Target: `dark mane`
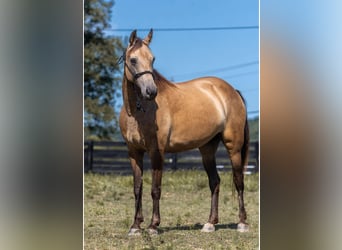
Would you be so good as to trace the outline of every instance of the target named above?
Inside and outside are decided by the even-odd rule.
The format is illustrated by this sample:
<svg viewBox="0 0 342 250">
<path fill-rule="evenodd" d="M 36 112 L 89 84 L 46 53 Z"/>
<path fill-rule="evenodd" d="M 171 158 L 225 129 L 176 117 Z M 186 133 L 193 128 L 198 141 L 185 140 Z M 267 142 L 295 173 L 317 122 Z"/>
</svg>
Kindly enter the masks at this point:
<svg viewBox="0 0 342 250">
<path fill-rule="evenodd" d="M 155 82 L 159 90 L 161 90 L 161 91 L 166 88 L 169 87 L 175 88 L 176 86 L 175 84 L 168 80 L 157 71 L 158 70 L 153 69 L 154 77 Z"/>
</svg>

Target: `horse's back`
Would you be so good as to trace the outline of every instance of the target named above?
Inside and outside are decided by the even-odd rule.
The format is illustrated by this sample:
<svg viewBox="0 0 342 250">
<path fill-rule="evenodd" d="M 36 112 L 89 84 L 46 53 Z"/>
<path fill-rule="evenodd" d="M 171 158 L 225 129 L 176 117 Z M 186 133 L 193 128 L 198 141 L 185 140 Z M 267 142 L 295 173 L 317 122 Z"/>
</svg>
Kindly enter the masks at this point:
<svg viewBox="0 0 342 250">
<path fill-rule="evenodd" d="M 205 144 L 215 136 L 225 130 L 230 116 L 235 113 L 235 109 L 239 110 L 243 108 L 243 103 L 239 95 L 234 88 L 222 79 L 214 77 L 204 77 L 176 84 L 178 88 L 167 94 L 168 102 L 168 112 L 170 116 L 170 122 L 169 141 L 167 151 L 176 151 L 179 149 L 187 149 L 199 147 Z M 160 104 L 160 113 L 165 116 L 165 111 Z"/>
<path fill-rule="evenodd" d="M 177 84 L 183 91 L 188 93 L 188 96 L 193 96 L 198 99 L 204 100 L 205 99 L 215 104 L 215 109 L 224 111 L 225 118 L 230 114 L 236 112 L 241 113 L 245 113 L 245 105 L 243 100 L 238 92 L 229 83 L 224 80 L 220 78 L 214 77 L 203 77 L 199 78 Z"/>
</svg>

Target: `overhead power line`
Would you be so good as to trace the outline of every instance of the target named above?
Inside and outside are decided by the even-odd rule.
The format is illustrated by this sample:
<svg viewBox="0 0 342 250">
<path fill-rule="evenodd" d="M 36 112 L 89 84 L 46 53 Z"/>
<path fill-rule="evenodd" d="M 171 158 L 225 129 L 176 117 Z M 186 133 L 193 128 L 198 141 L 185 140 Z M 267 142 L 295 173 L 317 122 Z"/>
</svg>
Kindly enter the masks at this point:
<svg viewBox="0 0 342 250">
<path fill-rule="evenodd" d="M 220 72 L 225 71 L 241 68 L 249 66 L 258 64 L 260 62 L 256 60 L 257 61 L 255 61 L 244 63 L 233 65 L 227 67 L 223 67 L 221 68 L 204 71 L 188 73 L 176 75 L 172 76 L 178 78 L 180 77 L 183 77 L 191 75 L 196 75 L 211 74 Z"/>
<path fill-rule="evenodd" d="M 225 27 L 201 27 L 181 28 L 153 28 L 154 31 L 163 32 L 186 31 L 207 31 L 226 30 L 240 30 L 253 29 L 257 29 L 260 27 L 258 26 L 227 26 Z M 129 32 L 135 29 L 133 28 L 110 28 L 105 30 L 109 31 L 124 32 Z M 136 28 L 136 30 L 146 32 L 150 30 L 150 28 Z"/>
<path fill-rule="evenodd" d="M 256 74 L 260 72 L 257 70 L 253 70 L 255 71 L 250 71 L 236 74 L 224 76 L 221 76 L 221 78 L 226 79 L 231 79 L 237 77 L 245 76 L 247 75 Z"/>
</svg>

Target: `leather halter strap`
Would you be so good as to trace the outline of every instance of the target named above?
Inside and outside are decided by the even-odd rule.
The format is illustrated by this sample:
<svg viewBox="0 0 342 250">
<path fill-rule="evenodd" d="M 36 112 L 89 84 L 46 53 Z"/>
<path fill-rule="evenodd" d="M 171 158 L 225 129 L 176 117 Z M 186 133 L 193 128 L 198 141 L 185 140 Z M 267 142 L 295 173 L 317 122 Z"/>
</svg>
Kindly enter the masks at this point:
<svg viewBox="0 0 342 250">
<path fill-rule="evenodd" d="M 126 66 L 129 71 L 132 75 L 134 80 L 136 80 L 140 77 L 145 74 L 151 74 L 154 80 L 155 77 L 153 71 L 149 71 L 149 70 L 141 72 L 135 73 L 134 73 L 126 62 L 126 51 L 125 51 L 122 56 L 121 55 L 117 61 L 117 64 L 119 64 L 123 62 L 124 62 L 124 66 Z"/>
<path fill-rule="evenodd" d="M 151 74 L 154 80 L 154 75 L 152 71 L 142 71 L 144 72 L 140 72 L 133 75 L 134 80 L 136 80 L 140 77 L 145 74 Z"/>
<path fill-rule="evenodd" d="M 127 61 L 124 61 L 124 65 L 126 66 L 128 70 L 132 75 L 134 80 L 136 80 L 140 77 L 145 74 L 151 74 L 154 80 L 154 74 L 151 70 L 150 72 L 149 70 L 136 73 L 134 73 L 126 62 Z"/>
</svg>

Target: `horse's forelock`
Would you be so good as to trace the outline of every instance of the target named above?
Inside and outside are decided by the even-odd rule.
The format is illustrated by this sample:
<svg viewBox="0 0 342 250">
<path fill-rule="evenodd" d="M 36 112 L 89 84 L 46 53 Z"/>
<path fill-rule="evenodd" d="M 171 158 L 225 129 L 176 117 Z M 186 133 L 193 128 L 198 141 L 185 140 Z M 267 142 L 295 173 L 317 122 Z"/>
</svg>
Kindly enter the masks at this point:
<svg viewBox="0 0 342 250">
<path fill-rule="evenodd" d="M 132 51 L 137 49 L 141 47 L 143 43 L 143 41 L 139 38 L 137 37 L 134 41 L 127 49 L 127 51 Z"/>
</svg>

